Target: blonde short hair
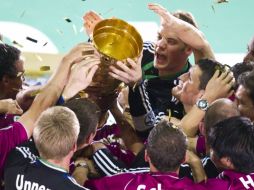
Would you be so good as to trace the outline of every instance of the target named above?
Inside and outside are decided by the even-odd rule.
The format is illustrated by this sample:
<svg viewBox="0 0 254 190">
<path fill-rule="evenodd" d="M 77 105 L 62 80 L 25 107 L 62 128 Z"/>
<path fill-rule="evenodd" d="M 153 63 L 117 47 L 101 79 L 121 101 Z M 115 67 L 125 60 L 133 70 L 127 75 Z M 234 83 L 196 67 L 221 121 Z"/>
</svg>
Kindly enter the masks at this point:
<svg viewBox="0 0 254 190">
<path fill-rule="evenodd" d="M 79 123 L 77 118 L 73 111 L 65 107 L 57 106 L 48 109 L 41 114 L 36 124 L 33 134 L 35 144 L 39 152 L 41 157 L 45 159 L 51 159 L 60 160 L 67 155 L 73 148 L 76 144 L 79 132 Z"/>
</svg>

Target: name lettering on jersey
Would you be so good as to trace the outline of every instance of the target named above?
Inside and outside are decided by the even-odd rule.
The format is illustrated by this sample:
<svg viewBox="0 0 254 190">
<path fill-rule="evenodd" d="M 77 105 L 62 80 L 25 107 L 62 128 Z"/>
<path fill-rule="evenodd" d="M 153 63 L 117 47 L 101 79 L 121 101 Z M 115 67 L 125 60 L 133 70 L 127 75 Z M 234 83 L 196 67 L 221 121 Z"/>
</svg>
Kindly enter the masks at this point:
<svg viewBox="0 0 254 190">
<path fill-rule="evenodd" d="M 146 189 L 146 185 L 142 184 L 138 186 L 137 189 L 138 190 L 147 190 L 149 189 Z M 150 190 L 162 190 L 160 182 L 158 185 L 157 183 L 157 187 L 151 188 Z"/>
<path fill-rule="evenodd" d="M 50 190 L 50 189 L 45 187 L 45 185 L 39 185 L 38 183 L 29 181 L 30 180 L 24 180 L 24 175 L 18 174 L 16 180 L 16 186 L 17 190 Z"/>
<path fill-rule="evenodd" d="M 254 189 L 254 182 L 250 175 L 246 175 L 247 179 L 246 181 L 243 177 L 239 178 L 239 179 L 242 183 L 246 189 L 250 189 L 252 186 Z"/>
</svg>

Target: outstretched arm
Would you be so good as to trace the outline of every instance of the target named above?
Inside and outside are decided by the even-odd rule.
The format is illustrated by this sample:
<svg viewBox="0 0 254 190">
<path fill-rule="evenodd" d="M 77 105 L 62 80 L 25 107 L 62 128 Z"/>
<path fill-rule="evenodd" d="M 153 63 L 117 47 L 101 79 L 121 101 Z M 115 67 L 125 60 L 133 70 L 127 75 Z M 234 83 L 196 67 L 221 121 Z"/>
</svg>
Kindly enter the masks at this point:
<svg viewBox="0 0 254 190">
<path fill-rule="evenodd" d="M 71 68 L 73 64 L 82 64 L 83 61 L 87 61 L 82 57 L 82 52 L 85 48 L 84 44 L 79 44 L 68 53 L 62 60 L 56 71 L 46 85 L 42 88 L 40 92 L 36 97 L 28 111 L 21 116 L 18 121 L 25 127 L 27 132 L 28 138 L 31 136 L 37 119 L 44 110 L 51 106 L 55 104 L 61 94 L 63 89 L 65 85 L 68 80 Z M 87 74 L 86 76 L 84 72 L 84 76 L 88 78 L 87 82 L 88 84 L 92 81 L 92 76 L 97 68 L 97 62 L 93 62 L 84 65 L 86 68 Z"/>
<path fill-rule="evenodd" d="M 186 44 L 192 48 L 194 55 L 196 64 L 200 59 L 208 58 L 211 59 L 214 59 L 214 54 L 210 45 L 203 35 L 203 33 L 192 25 L 182 20 L 177 18 L 167 11 L 165 8 L 158 4 L 148 4 L 148 8 L 156 13 L 161 17 L 161 21 L 163 26 L 170 31 L 173 31 L 178 35 L 176 36 Z"/>
<path fill-rule="evenodd" d="M 102 20 L 104 19 L 97 13 L 93 11 L 90 11 L 86 13 L 85 14 L 83 17 L 83 25 L 86 31 L 87 35 L 91 38 L 92 36 L 93 30 L 96 24 Z"/>
<path fill-rule="evenodd" d="M 222 98 L 229 97 L 234 93 L 231 89 L 235 81 L 232 73 L 229 73 L 225 72 L 221 74 L 218 74 L 221 72 L 217 70 L 213 76 L 209 81 L 207 85 L 204 93 L 202 97 L 200 98 L 207 100 L 209 104 L 209 105 L 214 101 L 219 98 Z M 191 108 L 191 109 L 182 119 L 179 125 L 183 130 L 188 137 L 194 137 L 197 133 L 198 129 L 198 125 L 202 120 L 206 112 L 200 109 L 195 105 Z"/>
</svg>

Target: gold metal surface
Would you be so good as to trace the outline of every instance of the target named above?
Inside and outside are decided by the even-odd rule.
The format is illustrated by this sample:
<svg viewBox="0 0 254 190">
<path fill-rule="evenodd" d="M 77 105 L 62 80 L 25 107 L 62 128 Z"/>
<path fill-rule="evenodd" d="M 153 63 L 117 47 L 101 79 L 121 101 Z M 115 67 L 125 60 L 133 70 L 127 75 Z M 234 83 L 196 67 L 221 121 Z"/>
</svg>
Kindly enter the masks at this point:
<svg viewBox="0 0 254 190">
<path fill-rule="evenodd" d="M 93 42 L 96 49 L 101 53 L 107 56 L 117 60 L 123 60 L 127 58 L 135 58 L 139 56 L 142 50 L 143 45 L 143 41 L 140 34 L 138 32 L 133 26 L 122 20 L 118 19 L 105 19 L 98 23 L 95 27 L 93 33 Z"/>
<path fill-rule="evenodd" d="M 141 54 L 143 46 L 143 42 L 141 36 L 135 28 L 126 22 L 122 20 L 118 19 L 105 19 L 98 23 L 95 27 L 93 33 L 93 45 L 99 53 L 101 62 L 93 78 L 93 81 L 85 91 L 90 99 L 94 100 L 100 107 L 103 111 L 107 111 L 110 105 L 112 105 L 112 101 L 116 98 L 118 93 L 117 89 L 121 82 L 122 81 L 117 80 L 109 75 L 109 68 L 112 64 L 117 68 L 116 61 L 120 60 L 126 63 L 125 59 L 130 58 L 135 60 Z M 88 54 L 95 54 L 92 52 L 85 52 Z"/>
</svg>

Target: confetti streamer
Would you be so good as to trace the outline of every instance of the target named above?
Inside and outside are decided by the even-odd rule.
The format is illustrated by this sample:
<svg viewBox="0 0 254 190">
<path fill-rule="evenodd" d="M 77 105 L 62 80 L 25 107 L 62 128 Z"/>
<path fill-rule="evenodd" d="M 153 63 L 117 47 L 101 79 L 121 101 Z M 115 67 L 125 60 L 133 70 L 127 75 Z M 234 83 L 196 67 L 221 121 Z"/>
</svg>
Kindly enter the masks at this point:
<svg viewBox="0 0 254 190">
<path fill-rule="evenodd" d="M 21 13 L 20 18 L 23 18 L 24 14 L 25 16 L 26 10 L 25 10 Z"/>
<path fill-rule="evenodd" d="M 19 44 L 18 42 L 14 40 L 15 41 L 12 41 L 13 44 L 19 46 L 17 47 L 23 48 L 23 45 Z"/>
<path fill-rule="evenodd" d="M 82 26 L 79 31 L 81 34 L 84 30 L 84 27 Z"/>
<path fill-rule="evenodd" d="M 67 17 L 65 17 L 64 20 L 69 23 L 72 22 L 71 19 L 70 19 Z"/>
<path fill-rule="evenodd" d="M 217 0 L 217 3 L 228 3 L 230 1 L 226 0 Z"/>
<path fill-rule="evenodd" d="M 35 43 L 39 42 L 35 39 L 30 37 L 26 37 L 26 39 Z"/>
<path fill-rule="evenodd" d="M 49 71 L 50 70 L 50 66 L 41 66 L 40 69 L 40 71 Z"/>
<path fill-rule="evenodd" d="M 213 5 L 211 6 L 214 13 L 215 13 L 215 9 Z"/>
<path fill-rule="evenodd" d="M 60 29 L 56 29 L 57 32 L 61 35 L 63 35 L 63 33 Z"/>
<path fill-rule="evenodd" d="M 73 24 L 72 27 L 75 35 L 77 35 L 77 29 L 75 24 Z"/>
<path fill-rule="evenodd" d="M 35 55 L 36 57 L 41 63 L 43 60 L 40 55 L 36 54 Z"/>
</svg>

